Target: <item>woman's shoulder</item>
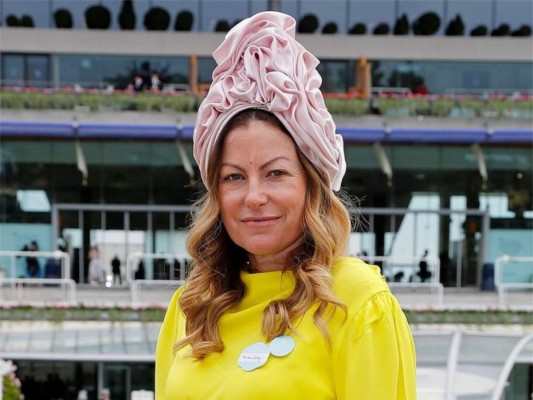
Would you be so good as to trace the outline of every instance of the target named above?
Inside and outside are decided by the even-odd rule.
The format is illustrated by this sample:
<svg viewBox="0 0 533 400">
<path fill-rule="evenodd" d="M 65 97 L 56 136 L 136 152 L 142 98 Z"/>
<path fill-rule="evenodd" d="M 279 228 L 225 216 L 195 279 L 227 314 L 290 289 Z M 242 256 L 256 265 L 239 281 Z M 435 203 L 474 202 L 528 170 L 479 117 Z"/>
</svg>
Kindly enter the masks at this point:
<svg viewBox="0 0 533 400">
<path fill-rule="evenodd" d="M 333 288 L 337 297 L 345 304 L 349 307 L 359 308 L 368 300 L 378 293 L 390 291 L 385 279 L 381 274 L 379 267 L 367 264 L 363 261 L 357 258 L 351 257 L 344 257 L 337 260 L 334 264 L 332 272 L 333 276 Z"/>
</svg>

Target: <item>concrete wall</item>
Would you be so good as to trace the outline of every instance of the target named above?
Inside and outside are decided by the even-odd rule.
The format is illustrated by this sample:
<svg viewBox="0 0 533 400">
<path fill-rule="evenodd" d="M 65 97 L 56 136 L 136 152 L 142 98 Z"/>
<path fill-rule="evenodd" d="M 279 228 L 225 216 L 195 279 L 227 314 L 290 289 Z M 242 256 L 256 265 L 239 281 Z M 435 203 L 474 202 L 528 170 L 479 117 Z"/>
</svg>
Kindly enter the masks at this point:
<svg viewBox="0 0 533 400">
<path fill-rule="evenodd" d="M 363 56 L 372 59 L 393 60 L 462 61 L 508 61 L 531 62 L 533 55 L 532 38 L 506 37 L 406 37 L 388 36 L 318 35 L 300 34 L 297 38 L 305 47 L 319 59 L 357 59 Z M 129 31 L 104 31 L 14 28 L 1 27 L 0 32 L 0 51 L 22 53 L 127 55 L 180 56 L 195 53 L 200 56 L 210 56 L 224 38 L 224 33 L 192 33 Z"/>
</svg>

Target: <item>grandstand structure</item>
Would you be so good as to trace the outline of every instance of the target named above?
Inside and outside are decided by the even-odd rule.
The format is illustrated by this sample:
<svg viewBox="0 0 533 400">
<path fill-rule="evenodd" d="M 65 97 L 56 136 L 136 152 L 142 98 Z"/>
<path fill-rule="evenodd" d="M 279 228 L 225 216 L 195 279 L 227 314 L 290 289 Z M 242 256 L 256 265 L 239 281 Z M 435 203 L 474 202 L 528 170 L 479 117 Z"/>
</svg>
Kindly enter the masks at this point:
<svg viewBox="0 0 533 400">
<path fill-rule="evenodd" d="M 199 172 L 192 156 L 193 109 L 210 83 L 214 64 L 211 55 L 225 34 L 213 31 L 218 19 L 236 20 L 269 8 L 292 14 L 298 22 L 310 12 L 321 19 L 316 33 L 298 33 L 299 39 L 318 59 L 327 101 L 359 100 L 368 111 L 332 115 L 345 143 L 347 170 L 342 189 L 360 200 L 357 214 L 361 223 L 350 237 L 350 254 L 379 265 L 408 313 L 487 313 L 478 320 L 487 322 L 495 312 L 494 322 L 465 323 L 436 316 L 438 322 L 412 324 L 420 360 L 419 399 L 524 399 L 532 393 L 533 351 L 531 323 L 523 314 L 533 311 L 531 288 L 533 280 L 533 152 L 533 54 L 531 36 L 468 36 L 479 23 L 493 30 L 506 23 L 514 30 L 531 22 L 531 1 L 380 1 L 378 10 L 371 0 L 332 0 L 324 10 L 319 1 L 232 0 L 216 14 L 207 0 L 175 1 L 133 1 L 138 18 L 133 30 L 119 29 L 120 2 L 110 0 L 77 2 L 0 0 L 0 257 L 0 358 L 14 359 L 23 382 L 31 374 L 43 382 L 57 372 L 68 385 L 68 399 L 85 387 L 92 400 L 105 388 L 111 389 L 112 399 L 131 400 L 131 391 L 153 388 L 153 351 L 160 321 L 171 292 L 186 278 L 187 256 L 184 244 L 191 203 L 200 190 Z M 411 22 L 429 10 L 443 20 L 435 35 L 374 35 L 370 30 L 384 20 L 391 26 L 404 12 Z M 190 31 L 145 31 L 142 16 L 158 4 L 172 16 L 189 8 L 195 17 Z M 162 92 L 136 95 L 127 88 L 136 74 L 159 70 L 163 81 Z M 112 16 L 109 29 L 87 29 L 83 12 L 95 2 L 108 7 Z M 107 280 L 98 288 L 88 282 L 89 249 L 97 244 Z M 152 111 L 136 111 L 134 101 L 157 102 L 162 98 L 194 103 L 181 109 L 167 103 Z M 53 13 L 67 7 L 73 16 L 72 29 L 56 29 Z M 464 18 L 465 35 L 446 36 L 446 24 L 459 13 Z M 38 255 L 41 275 L 28 279 L 25 256 Z M 116 254 L 121 261 L 123 285 L 113 283 L 110 262 Z M 35 27 L 9 26 L 7 16 L 31 15 Z M 153 306 L 157 309 L 155 320 L 127 313 Z M 351 27 L 362 21 L 369 30 L 365 35 L 347 34 Z M 46 274 L 48 261 L 60 259 L 59 275 Z M 334 34 L 319 34 L 328 21 L 334 21 L 340 30 Z M 77 308 L 97 309 L 84 317 L 68 317 Z M 422 279 L 418 269 L 425 256 L 430 275 Z M 40 245 L 36 254 L 21 250 L 33 240 Z M 135 278 L 141 261 L 146 272 L 143 280 Z M 371 99 L 382 107 L 380 113 L 371 113 Z"/>
</svg>

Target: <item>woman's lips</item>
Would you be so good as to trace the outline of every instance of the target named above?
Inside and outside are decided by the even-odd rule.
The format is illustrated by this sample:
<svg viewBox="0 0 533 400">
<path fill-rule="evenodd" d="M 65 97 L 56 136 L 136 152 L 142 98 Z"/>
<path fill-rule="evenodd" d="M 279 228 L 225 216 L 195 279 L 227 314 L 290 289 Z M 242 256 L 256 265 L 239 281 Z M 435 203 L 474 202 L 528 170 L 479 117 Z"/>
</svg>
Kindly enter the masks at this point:
<svg viewBox="0 0 533 400">
<path fill-rule="evenodd" d="M 271 216 L 273 217 L 252 217 L 244 218 L 240 221 L 244 224 L 248 226 L 259 227 L 269 226 L 277 222 L 279 218 L 280 217 L 275 217 Z"/>
</svg>

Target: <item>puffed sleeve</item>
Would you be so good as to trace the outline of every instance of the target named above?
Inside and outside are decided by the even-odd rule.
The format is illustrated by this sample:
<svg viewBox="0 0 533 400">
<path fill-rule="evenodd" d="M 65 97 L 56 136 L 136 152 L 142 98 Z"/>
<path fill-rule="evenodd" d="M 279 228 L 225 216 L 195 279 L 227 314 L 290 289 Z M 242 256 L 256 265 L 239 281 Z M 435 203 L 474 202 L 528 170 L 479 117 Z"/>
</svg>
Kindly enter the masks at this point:
<svg viewBox="0 0 533 400">
<path fill-rule="evenodd" d="M 173 348 L 178 336 L 178 318 L 179 314 L 177 301 L 182 290 L 180 288 L 174 294 L 170 302 L 163 322 L 159 334 L 156 348 L 155 365 L 155 400 L 164 400 L 165 396 L 165 390 L 168 374 L 174 359 L 174 353 Z"/>
<path fill-rule="evenodd" d="M 414 343 L 410 329 L 404 314 L 397 301 L 389 291 L 381 291 L 368 300 L 349 322 L 336 354 L 333 369 L 337 396 L 337 400 L 416 400 L 416 360 Z"/>
</svg>

